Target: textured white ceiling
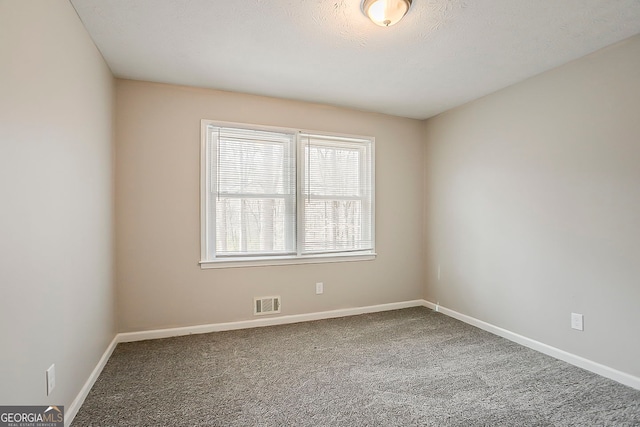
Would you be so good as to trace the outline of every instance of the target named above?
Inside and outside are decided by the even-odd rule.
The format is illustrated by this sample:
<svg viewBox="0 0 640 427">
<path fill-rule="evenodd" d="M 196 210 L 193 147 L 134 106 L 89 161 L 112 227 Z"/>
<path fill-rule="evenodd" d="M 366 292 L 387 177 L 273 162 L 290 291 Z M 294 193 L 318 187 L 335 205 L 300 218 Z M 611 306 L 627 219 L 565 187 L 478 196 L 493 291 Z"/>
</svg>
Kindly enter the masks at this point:
<svg viewBox="0 0 640 427">
<path fill-rule="evenodd" d="M 329 104 L 414 118 L 424 119 L 492 92 L 631 36 L 640 33 L 640 0 L 415 0 L 407 16 L 398 24 L 388 28 L 376 26 L 361 13 L 359 0 L 70 0 L 116 77 L 203 87 Z"/>
</svg>

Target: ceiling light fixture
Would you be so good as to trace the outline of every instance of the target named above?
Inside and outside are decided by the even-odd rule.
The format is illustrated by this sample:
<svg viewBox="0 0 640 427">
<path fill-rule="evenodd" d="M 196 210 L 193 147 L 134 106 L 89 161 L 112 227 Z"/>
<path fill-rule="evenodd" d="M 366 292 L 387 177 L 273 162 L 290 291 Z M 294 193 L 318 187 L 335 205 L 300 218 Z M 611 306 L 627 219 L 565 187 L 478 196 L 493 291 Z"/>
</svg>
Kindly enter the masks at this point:
<svg viewBox="0 0 640 427">
<path fill-rule="evenodd" d="M 401 20 L 407 12 L 412 4 L 412 0 L 363 0 L 361 7 L 363 12 L 371 21 L 380 26 L 389 26 L 393 25 Z"/>
</svg>

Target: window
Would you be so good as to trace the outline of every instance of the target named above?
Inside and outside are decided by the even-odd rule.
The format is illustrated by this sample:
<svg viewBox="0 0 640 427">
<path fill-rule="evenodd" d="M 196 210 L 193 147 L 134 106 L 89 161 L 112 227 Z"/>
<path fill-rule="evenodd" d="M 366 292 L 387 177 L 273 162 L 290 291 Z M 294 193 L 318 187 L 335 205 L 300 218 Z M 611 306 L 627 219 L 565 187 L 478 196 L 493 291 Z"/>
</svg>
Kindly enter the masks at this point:
<svg viewBox="0 0 640 427">
<path fill-rule="evenodd" d="M 202 120 L 202 211 L 201 215 L 202 229 L 201 264 L 203 268 L 254 265 L 372 259 L 374 255 L 374 147 L 373 138 L 341 136 L 289 129 L 280 129 Z"/>
</svg>

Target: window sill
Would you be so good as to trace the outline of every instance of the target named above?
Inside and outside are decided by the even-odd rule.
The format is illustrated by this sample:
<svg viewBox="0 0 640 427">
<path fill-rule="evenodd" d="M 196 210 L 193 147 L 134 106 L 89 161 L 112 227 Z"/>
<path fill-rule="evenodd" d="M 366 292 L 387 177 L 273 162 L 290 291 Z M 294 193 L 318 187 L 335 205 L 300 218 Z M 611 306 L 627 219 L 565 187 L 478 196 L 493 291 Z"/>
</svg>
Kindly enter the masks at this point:
<svg viewBox="0 0 640 427">
<path fill-rule="evenodd" d="M 276 266 L 281 265 L 293 265 L 306 264 L 329 263 L 344 262 L 367 261 L 374 260 L 378 254 L 375 253 L 361 254 L 339 255 L 332 254 L 330 255 L 320 255 L 297 257 L 293 256 L 279 257 L 261 257 L 251 258 L 215 260 L 216 261 L 201 261 L 200 264 L 201 269 L 234 268 L 245 267 Z"/>
</svg>

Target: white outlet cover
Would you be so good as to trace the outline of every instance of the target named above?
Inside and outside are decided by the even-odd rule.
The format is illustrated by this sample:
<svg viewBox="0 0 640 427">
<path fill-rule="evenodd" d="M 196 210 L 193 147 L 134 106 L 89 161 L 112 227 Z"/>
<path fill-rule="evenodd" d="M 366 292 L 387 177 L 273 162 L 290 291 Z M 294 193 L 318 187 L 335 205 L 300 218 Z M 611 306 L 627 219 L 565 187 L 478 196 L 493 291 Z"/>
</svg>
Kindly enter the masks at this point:
<svg viewBox="0 0 640 427">
<path fill-rule="evenodd" d="M 55 364 L 52 364 L 46 371 L 46 379 L 47 391 L 47 395 L 50 395 L 55 387 Z"/>
<path fill-rule="evenodd" d="M 576 330 L 582 331 L 584 330 L 583 315 L 578 313 L 571 313 L 571 327 Z"/>
<path fill-rule="evenodd" d="M 316 282 L 316 294 L 323 294 L 323 284 L 322 282 L 318 282 L 317 284 Z"/>
</svg>

